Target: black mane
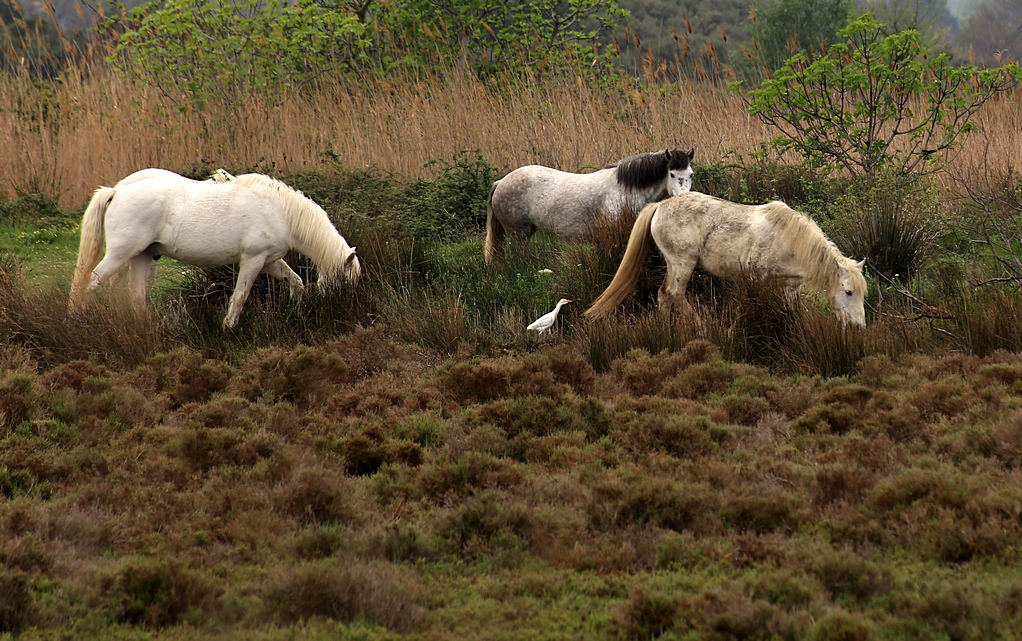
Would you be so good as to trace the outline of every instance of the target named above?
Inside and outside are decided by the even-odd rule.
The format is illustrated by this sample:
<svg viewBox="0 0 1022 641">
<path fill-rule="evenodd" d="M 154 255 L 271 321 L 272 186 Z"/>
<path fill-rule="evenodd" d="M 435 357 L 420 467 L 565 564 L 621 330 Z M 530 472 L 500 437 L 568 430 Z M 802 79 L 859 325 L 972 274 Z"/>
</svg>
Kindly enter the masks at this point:
<svg viewBox="0 0 1022 641">
<path fill-rule="evenodd" d="M 683 169 L 688 166 L 694 153 L 694 149 L 689 151 L 669 150 L 642 153 L 610 164 L 605 168 L 617 168 L 616 175 L 618 184 L 627 189 L 643 189 L 664 180 L 669 170 L 676 169 Z"/>
</svg>

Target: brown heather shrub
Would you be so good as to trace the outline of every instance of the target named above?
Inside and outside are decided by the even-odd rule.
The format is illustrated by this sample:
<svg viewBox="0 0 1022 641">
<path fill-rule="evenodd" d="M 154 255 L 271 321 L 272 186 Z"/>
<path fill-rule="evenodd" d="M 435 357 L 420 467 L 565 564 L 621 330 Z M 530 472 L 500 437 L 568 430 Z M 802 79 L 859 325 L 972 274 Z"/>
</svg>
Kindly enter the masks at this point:
<svg viewBox="0 0 1022 641">
<path fill-rule="evenodd" d="M 432 403 L 437 404 L 443 397 L 441 392 L 413 377 L 410 373 L 403 375 L 398 372 L 383 372 L 365 379 L 352 386 L 339 388 L 326 405 L 325 412 L 328 417 L 336 419 L 346 416 L 362 417 L 376 415 L 390 422 L 400 421 L 409 413 L 423 409 Z"/>
<path fill-rule="evenodd" d="M 609 420 L 602 404 L 592 399 L 581 399 L 572 395 L 555 400 L 544 396 L 526 396 L 492 402 L 469 410 L 467 418 L 468 424 L 478 421 L 494 425 L 502 429 L 507 438 L 512 439 L 520 435 L 545 436 L 559 432 L 576 431 L 585 432 L 592 440 L 607 433 Z"/>
<path fill-rule="evenodd" d="M 1022 410 L 1017 410 L 997 422 L 990 431 L 990 435 L 992 442 L 992 454 L 1009 469 L 1022 469 Z"/>
<path fill-rule="evenodd" d="M 991 363 L 981 367 L 979 373 L 980 379 L 985 382 L 997 382 L 1006 386 L 1013 394 L 1017 395 L 1022 394 L 1022 364 L 1014 363 Z"/>
<path fill-rule="evenodd" d="M 454 363 L 440 372 L 440 381 L 443 389 L 460 403 L 483 403 L 492 401 L 507 394 L 510 387 L 510 373 L 503 368 L 499 362 L 473 360 Z"/>
<path fill-rule="evenodd" d="M 813 560 L 811 567 L 814 574 L 826 590 L 830 598 L 836 601 L 850 599 L 859 606 L 866 606 L 872 599 L 888 594 L 893 587 L 892 578 L 888 570 L 847 549 L 841 549 Z"/>
<path fill-rule="evenodd" d="M 869 620 L 860 615 L 839 610 L 831 610 L 816 621 L 810 630 L 808 638 L 811 641 L 869 641 L 873 634 L 873 628 Z"/>
<path fill-rule="evenodd" d="M 36 623 L 37 609 L 30 578 L 24 571 L 0 568 L 0 633 L 16 635 L 29 626 Z"/>
<path fill-rule="evenodd" d="M 679 605 L 677 597 L 660 593 L 653 593 L 641 586 L 630 593 L 628 601 L 615 608 L 614 619 L 617 637 L 623 639 L 653 639 L 658 638 L 674 626 L 679 609 Z"/>
<path fill-rule="evenodd" d="M 82 391 L 84 381 L 89 378 L 110 378 L 110 371 L 103 365 L 89 360 L 74 360 L 69 362 L 58 364 L 43 375 L 43 384 L 52 390 L 69 389 L 78 392 Z"/>
<path fill-rule="evenodd" d="M 163 448 L 165 452 L 186 462 L 192 471 L 198 473 L 206 473 L 221 466 L 251 467 L 261 460 L 271 457 L 276 447 L 276 439 L 269 437 L 253 437 L 240 430 L 219 428 L 215 429 L 200 428 L 180 430 Z"/>
<path fill-rule="evenodd" d="M 48 572 L 54 564 L 54 554 L 42 539 L 34 534 L 26 534 L 21 536 L 6 538 L 0 545 L 0 567 L 5 567 L 10 570 L 20 570 L 26 572 Z"/>
<path fill-rule="evenodd" d="M 771 411 L 771 404 L 764 398 L 745 394 L 735 395 L 730 394 L 720 399 L 720 404 L 727 413 L 728 421 L 739 425 L 754 426 Z"/>
<path fill-rule="evenodd" d="M 190 403 L 181 407 L 176 415 L 186 419 L 186 424 L 199 428 L 233 428 L 248 431 L 253 430 L 257 424 L 265 420 L 265 410 L 243 398 L 235 396 L 219 396 L 204 403 Z"/>
<path fill-rule="evenodd" d="M 844 434 L 861 426 L 862 410 L 846 403 L 832 403 L 823 404 L 811 408 L 793 422 L 793 428 L 800 432 L 814 434 Z"/>
<path fill-rule="evenodd" d="M 127 563 L 115 576 L 104 579 L 104 588 L 111 596 L 111 603 L 114 617 L 118 622 L 155 628 L 162 628 L 186 622 L 196 625 L 205 613 L 215 607 L 216 592 L 203 576 L 173 561 L 157 560 Z"/>
<path fill-rule="evenodd" d="M 966 411 L 980 401 L 969 381 L 958 375 L 952 375 L 939 378 L 935 380 L 923 382 L 910 398 L 910 402 L 919 409 L 924 419 L 931 420 L 941 415 L 948 416 L 956 416 Z"/>
<path fill-rule="evenodd" d="M 788 613 L 782 608 L 763 600 L 754 599 L 745 594 L 738 586 L 726 585 L 694 599 L 686 600 L 679 616 L 679 620 L 708 638 L 721 639 L 743 639 L 751 641 L 765 641 L 777 639 L 784 641 L 793 641 L 804 638 L 809 618 L 806 613 Z"/>
<path fill-rule="evenodd" d="M 972 499 L 972 492 L 967 481 L 958 470 L 942 466 L 934 469 L 905 468 L 878 483 L 868 495 L 867 502 L 879 516 L 903 511 L 911 506 L 914 502 L 925 500 L 936 506 L 946 507 L 955 510 L 964 508 Z"/>
<path fill-rule="evenodd" d="M 353 623 L 361 621 L 381 626 L 393 632 L 412 633 L 421 625 L 424 615 L 414 588 L 406 585 L 406 580 L 391 566 L 378 563 L 369 564 L 354 558 L 341 558 L 302 564 L 296 567 L 281 567 L 268 579 L 263 600 L 269 617 L 286 625 L 292 625 L 313 617 L 329 618 L 342 623 Z"/>
<path fill-rule="evenodd" d="M 763 483 L 756 485 L 747 484 L 733 494 L 722 499 L 720 505 L 720 517 L 727 529 L 739 533 L 750 533 L 761 534 L 778 532 L 789 533 L 796 531 L 809 516 L 804 499 L 800 494 L 783 490 L 772 485 Z"/>
<path fill-rule="evenodd" d="M 337 525 L 326 525 L 322 526 L 314 525 L 296 534 L 292 543 L 292 547 L 295 555 L 298 559 L 307 561 L 332 557 L 343 548 L 345 540 L 344 532 Z"/>
<path fill-rule="evenodd" d="M 915 406 L 907 405 L 900 405 L 889 411 L 880 412 L 878 417 L 868 421 L 867 425 L 878 430 L 892 441 L 898 443 L 909 442 L 914 439 L 927 436 L 929 432 L 927 424 L 923 419 L 921 413 Z"/>
<path fill-rule="evenodd" d="M 326 525 L 353 520 L 356 516 L 356 510 L 350 501 L 351 490 L 350 485 L 341 472 L 326 469 L 318 465 L 303 463 L 291 471 L 290 477 L 276 490 L 274 503 L 278 512 L 296 519 L 304 525 Z"/>
<path fill-rule="evenodd" d="M 589 395 L 594 392 L 596 377 L 592 366 L 567 346 L 560 345 L 558 346 L 544 346 L 541 351 L 541 355 L 547 359 L 549 368 L 555 381 L 570 386 L 577 395 Z"/>
<path fill-rule="evenodd" d="M 716 447 L 710 433 L 712 422 L 704 416 L 680 414 L 676 415 L 666 415 L 637 412 L 625 421 L 617 422 L 621 427 L 615 427 L 612 436 L 628 450 L 639 456 L 658 451 L 683 459 L 696 459 L 716 451 Z"/>
<path fill-rule="evenodd" d="M 745 593 L 755 600 L 763 600 L 789 611 L 807 608 L 816 599 L 819 592 L 819 584 L 812 578 L 800 571 L 764 569 L 748 574 L 742 581 Z"/>
<path fill-rule="evenodd" d="M 718 512 L 721 506 L 718 494 L 708 484 L 675 482 L 663 479 L 641 477 L 634 479 L 611 479 L 599 482 L 593 486 L 586 508 L 592 527 L 601 532 L 624 529 L 634 526 L 650 526 L 673 530 L 677 532 L 691 531 L 698 535 L 710 534 L 719 530 Z"/>
<path fill-rule="evenodd" d="M 338 448 L 344 457 L 344 469 L 347 474 L 353 476 L 373 475 L 385 464 L 401 464 L 413 467 L 420 465 L 423 460 L 422 449 L 417 443 L 391 438 L 385 433 L 386 429 L 378 417 L 371 415 L 356 422 L 352 430 L 339 441 Z"/>
<path fill-rule="evenodd" d="M 38 398 L 41 392 L 37 379 L 34 375 L 17 372 L 7 374 L 0 379 L 0 434 L 13 429 L 23 422 L 29 419 L 38 403 Z"/>
<path fill-rule="evenodd" d="M 76 422 L 88 417 L 95 417 L 109 428 L 122 429 L 138 426 L 155 426 L 166 411 L 166 398 L 148 396 L 131 384 L 130 380 L 115 376 L 110 378 L 92 377 L 83 379 L 80 393 L 74 396 L 72 406 L 67 409 L 67 415 L 59 415 L 66 422 Z"/>
<path fill-rule="evenodd" d="M 717 359 L 693 364 L 678 373 L 664 384 L 662 394 L 667 397 L 701 399 L 713 394 L 722 393 L 726 391 L 737 378 L 764 371 L 751 366 L 739 363 L 730 363 L 723 360 Z"/>
<path fill-rule="evenodd" d="M 326 343 L 326 348 L 338 355 L 348 367 L 348 377 L 352 380 L 361 380 L 384 370 L 390 362 L 401 357 L 406 352 L 405 348 L 387 338 L 380 329 L 359 327 L 350 333 L 337 338 Z"/>
<path fill-rule="evenodd" d="M 696 340 L 688 343 L 681 351 L 671 353 L 664 351 L 652 357 L 645 349 L 634 349 L 612 363 L 611 368 L 615 378 L 621 382 L 631 394 L 636 396 L 653 395 L 659 392 L 666 381 L 693 364 L 705 363 L 719 357 L 717 347 L 705 341 Z"/>
<path fill-rule="evenodd" d="M 173 351 L 154 356 L 142 367 L 137 370 L 136 374 L 147 387 L 152 387 L 156 393 L 168 393 L 175 407 L 190 403 L 201 403 L 207 401 L 211 396 L 224 390 L 234 373 L 234 369 L 228 364 L 222 361 L 206 359 L 186 346 Z"/>
<path fill-rule="evenodd" d="M 439 540 L 434 537 L 428 538 L 422 534 L 420 530 L 412 525 L 400 523 L 390 523 L 372 532 L 369 536 L 366 544 L 367 552 L 372 556 L 385 559 L 393 563 L 414 562 L 423 559 L 432 559 L 436 557 Z"/>
<path fill-rule="evenodd" d="M 510 490 L 525 483 L 525 475 L 518 464 L 482 453 L 469 451 L 456 461 L 440 462 L 421 466 L 417 476 L 417 483 L 424 495 L 437 503 L 441 503 L 448 499 L 458 499 L 477 492 L 490 489 L 501 489 Z"/>
<path fill-rule="evenodd" d="M 533 508 L 502 492 L 487 490 L 478 495 L 467 498 L 442 517 L 436 526 L 436 533 L 444 543 L 447 551 L 458 556 L 471 559 L 491 557 L 502 567 L 519 566 L 532 544 L 535 517 Z"/>
<path fill-rule="evenodd" d="M 932 638 L 965 639 L 984 639 L 1003 638 L 1003 629 L 1000 624 L 1003 616 L 992 596 L 968 586 L 954 583 L 948 584 L 937 583 L 921 595 L 912 608 L 914 614 L 925 623 Z"/>
<path fill-rule="evenodd" d="M 664 313 L 643 313 L 637 316 L 617 317 L 597 320 L 588 324 L 584 333 L 580 333 L 574 341 L 580 351 L 586 354 L 595 371 L 604 372 L 610 370 L 614 361 L 635 349 L 645 350 L 648 354 L 659 354 L 663 352 L 677 352 L 698 338 L 700 332 L 698 322 L 693 316 Z"/>
<path fill-rule="evenodd" d="M 270 394 L 273 399 L 287 401 L 303 409 L 319 406 L 333 395 L 337 386 L 346 381 L 347 366 L 338 355 L 327 348 L 303 345 L 299 345 L 293 351 L 275 347 L 257 350 L 238 371 L 237 379 L 256 378 L 261 392 Z"/>
<path fill-rule="evenodd" d="M 875 473 L 858 465 L 842 463 L 833 463 L 820 466 L 816 472 L 812 488 L 813 501 L 818 505 L 825 506 L 838 501 L 843 501 L 853 504 L 859 503 L 865 495 L 876 483 Z"/>
</svg>

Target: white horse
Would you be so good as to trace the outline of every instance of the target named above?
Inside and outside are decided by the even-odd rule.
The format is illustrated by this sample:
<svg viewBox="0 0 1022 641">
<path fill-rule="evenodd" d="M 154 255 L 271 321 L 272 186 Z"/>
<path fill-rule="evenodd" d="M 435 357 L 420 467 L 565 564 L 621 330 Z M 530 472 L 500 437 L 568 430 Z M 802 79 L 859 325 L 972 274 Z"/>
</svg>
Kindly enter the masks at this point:
<svg viewBox="0 0 1022 641">
<path fill-rule="evenodd" d="M 569 173 L 538 165 L 529 165 L 514 170 L 492 185 L 487 202 L 487 234 L 485 248 L 485 260 L 490 264 L 496 257 L 506 234 L 526 240 L 537 230 L 565 240 L 584 239 L 598 220 L 616 221 L 623 211 L 637 212 L 650 202 L 689 191 L 691 187 L 693 148 L 688 151 L 668 150 L 640 154 L 608 165 L 602 169 L 588 174 Z"/>
<path fill-rule="evenodd" d="M 845 324 L 865 326 L 864 298 L 867 287 L 862 271 L 864 261 L 857 262 L 844 256 L 812 220 L 778 201 L 756 206 L 739 204 L 695 192 L 689 192 L 646 207 L 639 215 L 632 229 L 623 259 L 611 283 L 586 312 L 586 317 L 595 318 L 609 314 L 636 286 L 649 246 L 650 235 L 667 261 L 667 273 L 657 299 L 663 309 L 678 301 L 686 310 L 685 290 L 693 269 L 698 266 L 719 277 L 736 277 L 746 271 L 754 271 L 779 280 L 791 291 L 804 284 L 825 292 L 836 317 Z"/>
<path fill-rule="evenodd" d="M 282 260 L 288 250 L 294 249 L 311 258 L 317 267 L 321 286 L 343 275 L 350 283 L 357 279 L 361 270 L 355 251 L 332 225 L 325 211 L 298 191 L 277 180 L 258 174 L 246 174 L 225 183 L 191 180 L 150 169 L 144 171 L 161 173 L 111 188 L 101 187 L 94 193 L 82 220 L 79 252 L 70 298 L 71 309 L 83 308 L 90 294 L 125 265 L 130 267 L 129 289 L 136 304 L 144 304 L 146 291 L 157 260 L 164 255 L 205 269 L 238 262 L 240 270 L 223 325 L 235 327 L 256 276 L 261 271 L 289 283 L 293 295 L 305 290 L 300 277 Z M 100 260 L 105 235 L 106 255 Z"/>
</svg>

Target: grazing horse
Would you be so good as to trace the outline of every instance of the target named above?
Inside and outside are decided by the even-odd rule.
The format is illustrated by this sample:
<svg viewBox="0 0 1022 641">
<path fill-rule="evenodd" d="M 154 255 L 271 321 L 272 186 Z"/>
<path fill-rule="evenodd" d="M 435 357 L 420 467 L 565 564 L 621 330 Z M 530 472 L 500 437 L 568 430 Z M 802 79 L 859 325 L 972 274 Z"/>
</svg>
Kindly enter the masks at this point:
<svg viewBox="0 0 1022 641">
<path fill-rule="evenodd" d="M 667 262 L 667 273 L 657 299 L 662 309 L 677 301 L 686 309 L 685 290 L 693 269 L 698 266 L 714 275 L 733 278 L 749 270 L 781 281 L 791 291 L 804 284 L 825 292 L 836 317 L 845 324 L 865 327 L 864 297 L 867 287 L 862 271 L 863 261 L 857 262 L 844 256 L 812 220 L 781 202 L 753 206 L 734 203 L 697 192 L 689 192 L 646 207 L 636 219 L 621 263 L 609 286 L 585 313 L 590 318 L 605 316 L 622 302 L 635 287 L 652 237 Z"/>
<path fill-rule="evenodd" d="M 335 229 L 324 210 L 300 192 L 275 179 L 258 174 L 246 174 L 224 183 L 190 180 L 177 175 L 165 176 L 162 170 L 144 170 L 162 173 L 111 188 L 101 187 L 94 194 L 83 216 L 79 253 L 70 296 L 71 309 L 82 309 L 91 293 L 125 265 L 130 267 L 129 289 L 136 304 L 144 304 L 146 291 L 156 260 L 165 255 L 182 262 L 206 268 L 239 263 L 239 273 L 223 325 L 235 327 L 256 276 L 261 271 L 289 283 L 293 295 L 304 290 L 301 278 L 282 260 L 288 250 L 294 249 L 309 257 L 318 266 L 320 287 L 342 276 L 351 283 L 360 276 L 360 264 L 355 251 Z M 100 260 L 104 238 L 107 246 L 105 256 Z"/>
<path fill-rule="evenodd" d="M 485 256 L 487 263 L 493 262 L 506 234 L 527 240 L 537 229 L 562 240 L 577 240 L 587 237 L 597 220 L 616 221 L 623 211 L 637 212 L 649 203 L 670 195 L 686 192 L 691 188 L 693 148 L 688 151 L 668 150 L 640 154 L 608 165 L 602 169 L 588 174 L 569 173 L 538 165 L 525 166 L 512 171 L 492 185 L 487 202 L 487 229 Z"/>
</svg>

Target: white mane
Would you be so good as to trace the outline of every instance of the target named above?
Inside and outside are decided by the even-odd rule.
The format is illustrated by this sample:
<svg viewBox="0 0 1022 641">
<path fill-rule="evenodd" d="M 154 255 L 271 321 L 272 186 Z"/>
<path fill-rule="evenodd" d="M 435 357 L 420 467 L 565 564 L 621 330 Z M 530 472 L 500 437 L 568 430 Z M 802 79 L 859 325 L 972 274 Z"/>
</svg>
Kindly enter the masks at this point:
<svg viewBox="0 0 1022 641">
<path fill-rule="evenodd" d="M 351 248 L 331 222 L 325 210 L 301 192 L 274 178 L 260 174 L 245 174 L 237 178 L 235 182 L 239 187 L 260 188 L 271 190 L 278 196 L 288 221 L 290 233 L 302 252 L 312 259 L 321 270 L 328 272 L 333 276 L 340 272 L 345 260 L 351 252 Z M 342 255 L 335 250 L 338 239 L 346 251 Z"/>
<path fill-rule="evenodd" d="M 827 292 L 838 278 L 841 265 L 847 260 L 833 242 L 828 239 L 814 221 L 779 201 L 774 201 L 761 206 L 766 212 L 766 219 L 773 225 L 781 239 L 786 242 L 805 272 L 804 281 L 811 287 Z"/>
</svg>

